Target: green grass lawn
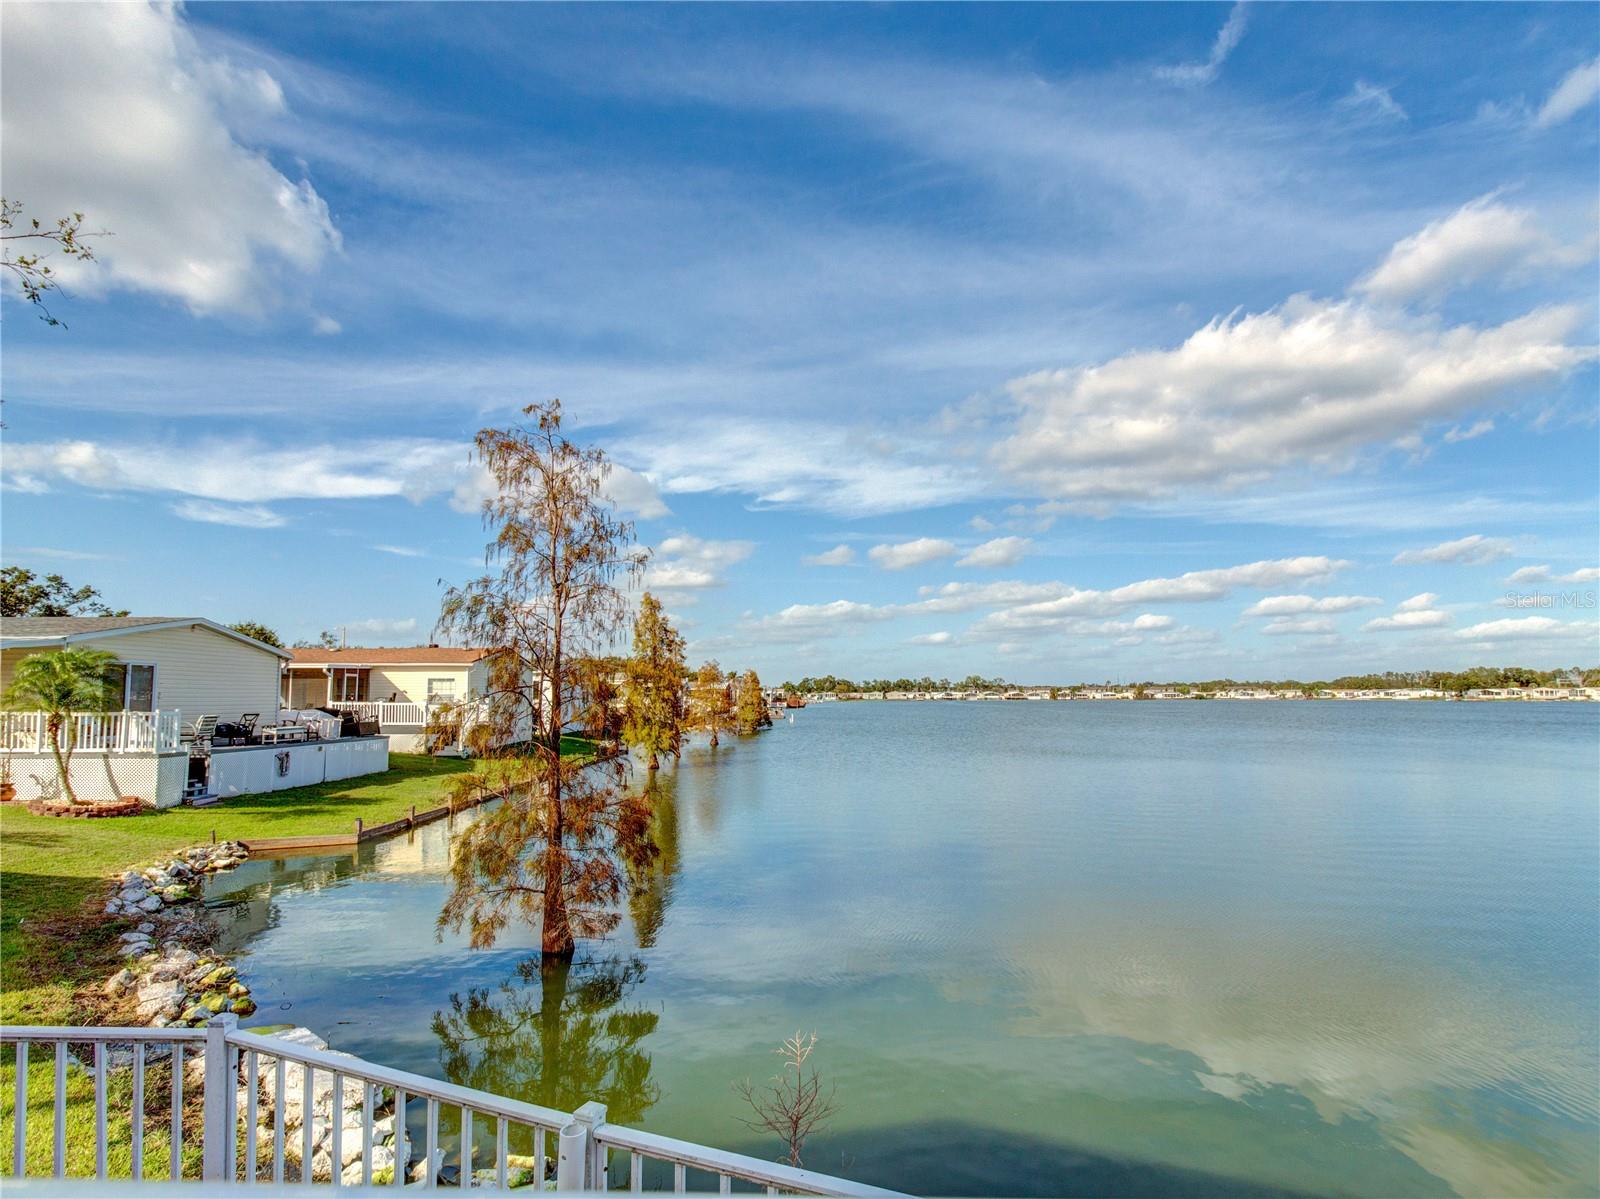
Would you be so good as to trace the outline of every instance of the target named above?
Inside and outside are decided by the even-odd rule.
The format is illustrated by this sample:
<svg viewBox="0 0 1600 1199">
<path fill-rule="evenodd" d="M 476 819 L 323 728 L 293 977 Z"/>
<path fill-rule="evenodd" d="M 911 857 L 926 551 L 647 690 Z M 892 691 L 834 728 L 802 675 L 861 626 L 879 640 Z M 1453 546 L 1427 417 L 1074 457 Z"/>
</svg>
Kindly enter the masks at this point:
<svg viewBox="0 0 1600 1199">
<path fill-rule="evenodd" d="M 388 772 L 267 794 L 240 796 L 200 810 L 183 807 L 136 816 L 90 820 L 34 816 L 22 804 L 0 805 L 0 1023 L 62 1025 L 94 1022 L 79 995 L 117 970 L 116 940 L 132 921 L 104 916 L 98 902 L 110 877 L 198 843 L 255 837 L 292 837 L 353 831 L 356 819 L 372 827 L 440 804 L 449 779 L 472 768 L 467 760 L 392 753 Z M 49 1173 L 53 1120 L 53 1072 L 49 1063 L 30 1061 L 28 1148 L 30 1174 Z M 69 1073 L 68 1174 L 79 1177 L 93 1174 L 92 1079 L 75 1066 Z M 152 1069 L 148 1100 L 146 1177 L 164 1177 L 170 1161 L 164 1066 Z M 112 1098 L 110 1175 L 130 1176 L 128 1096 L 113 1092 Z M 0 1061 L 0 1138 L 10 1146 L 15 1073 L 14 1053 L 8 1048 Z M 198 1112 L 189 1119 L 195 1143 L 184 1145 L 186 1175 L 198 1171 Z M 590 754 L 595 747 L 583 738 L 564 737 L 563 754 Z M 125 1071 L 113 1078 L 114 1089 L 129 1087 Z M 0 1174 L 9 1173 L 9 1148 Z"/>
<path fill-rule="evenodd" d="M 266 794 L 236 797 L 207 808 L 177 808 L 128 817 L 86 820 L 31 815 L 21 804 L 0 806 L 0 1023 L 76 1023 L 72 995 L 79 986 L 111 974 L 116 965 L 113 945 L 126 924 L 118 919 L 82 921 L 85 905 L 102 895 L 106 878 L 196 843 L 264 836 L 296 836 L 353 831 L 356 818 L 371 826 L 400 818 L 415 804 L 419 809 L 437 806 L 448 778 L 471 768 L 467 760 L 392 753 L 388 772 Z"/>
<path fill-rule="evenodd" d="M 74 1007 L 73 993 L 85 984 L 103 979 L 116 970 L 116 939 L 129 923 L 118 918 L 100 919 L 89 901 L 102 896 L 106 879 L 190 845 L 218 840 L 301 836 L 351 832 L 358 817 L 369 828 L 439 804 L 449 778 L 472 768 L 467 760 L 391 752 L 388 772 L 271 793 L 236 797 L 202 809 L 182 807 L 135 816 L 89 820 L 34 816 L 22 804 L 0 805 L 0 1023 L 67 1024 L 84 1022 Z M 563 737 L 562 749 L 566 755 L 592 754 L 594 745 L 581 737 Z"/>
</svg>

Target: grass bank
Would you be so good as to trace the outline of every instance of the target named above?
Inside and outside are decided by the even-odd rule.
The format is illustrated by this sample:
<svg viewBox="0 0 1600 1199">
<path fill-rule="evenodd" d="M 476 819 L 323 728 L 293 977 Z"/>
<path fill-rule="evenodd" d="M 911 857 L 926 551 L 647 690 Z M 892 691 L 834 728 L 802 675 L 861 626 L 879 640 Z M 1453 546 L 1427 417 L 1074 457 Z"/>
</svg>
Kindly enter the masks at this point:
<svg viewBox="0 0 1600 1199">
<path fill-rule="evenodd" d="M 63 1025 L 94 1022 L 90 996 L 118 966 L 117 938 L 130 922 L 103 914 L 100 904 L 108 878 L 194 844 L 218 840 L 319 835 L 350 831 L 358 818 L 368 827 L 401 818 L 412 808 L 437 807 L 450 778 L 471 768 L 466 760 L 392 753 L 388 772 L 267 794 L 242 796 L 203 809 L 179 808 L 129 817 L 88 820 L 35 816 L 19 804 L 0 806 L 0 1023 Z M 47 1062 L 30 1063 L 28 1153 L 30 1174 L 49 1173 L 53 1122 L 53 1071 Z M 91 1075 L 74 1068 L 68 1078 L 68 1174 L 93 1174 L 93 1087 Z M 165 1177 L 170 1159 L 164 1067 L 157 1066 L 149 1086 L 145 1177 Z M 131 1173 L 126 1090 L 130 1084 L 125 1072 L 112 1076 L 110 1176 L 127 1178 Z M 8 1048 L 0 1065 L 0 1133 L 9 1147 L 13 1121 L 14 1055 Z M 182 1155 L 189 1178 L 198 1172 L 198 1111 L 193 1111 Z M 564 754 L 592 754 L 594 745 L 580 738 L 563 738 Z"/>
<path fill-rule="evenodd" d="M 103 893 L 105 879 L 196 843 L 261 836 L 297 836 L 350 831 L 358 817 L 369 826 L 400 818 L 415 804 L 420 808 L 435 807 L 449 777 L 471 768 L 465 760 L 392 753 L 388 772 L 266 794 L 242 796 L 205 808 L 177 808 L 130 817 L 84 820 L 31 815 L 21 804 L 0 806 L 0 1023 L 69 1024 L 79 1022 L 72 995 L 79 987 L 109 975 L 117 964 L 113 947 L 125 923 L 85 909 Z"/>
</svg>

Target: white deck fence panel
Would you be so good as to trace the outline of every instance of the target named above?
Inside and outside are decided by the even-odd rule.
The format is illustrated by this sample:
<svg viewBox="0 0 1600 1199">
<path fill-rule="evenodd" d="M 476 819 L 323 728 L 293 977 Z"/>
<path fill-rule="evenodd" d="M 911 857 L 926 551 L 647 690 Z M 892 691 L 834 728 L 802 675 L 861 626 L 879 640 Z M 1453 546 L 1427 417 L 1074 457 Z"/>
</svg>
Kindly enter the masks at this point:
<svg viewBox="0 0 1600 1199">
<path fill-rule="evenodd" d="M 125 711 L 102 713 L 76 713 L 68 718 L 60 733 L 63 753 L 70 745 L 74 752 L 125 753 L 175 753 L 180 746 L 181 714 L 178 710 L 161 710 L 149 712 Z M 0 713 L 0 750 L 23 753 L 50 752 L 49 720 L 47 712 L 9 711 Z"/>
<path fill-rule="evenodd" d="M 433 1189 L 445 1184 L 465 1188 L 545 1190 L 550 1179 L 564 1192 L 605 1192 L 615 1169 L 625 1163 L 627 1190 L 642 1191 L 646 1160 L 670 1166 L 673 1191 L 683 1192 L 689 1169 L 712 1176 L 724 1195 L 736 1181 L 773 1193 L 892 1196 L 895 1192 L 605 1122 L 605 1107 L 592 1102 L 568 1113 L 402 1071 L 280 1037 L 240 1031 L 233 1015 L 220 1015 L 199 1029 L 7 1026 L 0 1029 L 0 1042 L 16 1052 L 17 1078 L 7 1188 L 28 1180 L 29 1123 L 41 1105 L 28 1103 L 30 1073 L 52 1075 L 50 1178 L 84 1182 L 83 1193 L 109 1194 L 109 1151 L 128 1135 L 133 1176 L 185 1178 L 183 1149 L 200 1147 L 199 1177 L 212 1186 L 279 1194 L 295 1181 L 294 1194 L 333 1188 Z M 90 1073 L 93 1085 L 93 1168 L 73 1176 L 68 1170 L 67 1099 L 71 1063 Z M 151 1086 L 163 1082 L 168 1147 L 159 1157 L 148 1152 Z M 128 1103 L 113 1108 L 111 1080 L 130 1071 Z M 184 1107 L 198 1095 L 203 1116 L 196 1122 Z M 151 1080 L 152 1067 L 168 1078 Z"/>
</svg>

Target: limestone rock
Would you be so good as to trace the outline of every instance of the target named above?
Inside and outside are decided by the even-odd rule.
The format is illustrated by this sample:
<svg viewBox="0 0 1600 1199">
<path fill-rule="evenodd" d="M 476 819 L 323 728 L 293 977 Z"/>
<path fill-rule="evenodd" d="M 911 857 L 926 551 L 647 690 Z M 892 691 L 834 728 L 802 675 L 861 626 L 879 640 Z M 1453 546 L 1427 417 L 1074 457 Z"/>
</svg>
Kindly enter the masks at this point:
<svg viewBox="0 0 1600 1199">
<path fill-rule="evenodd" d="M 110 996 L 119 996 L 126 993 L 134 984 L 136 977 L 131 969 L 123 968 L 109 978 L 103 988 L 104 993 Z"/>
<path fill-rule="evenodd" d="M 194 956 L 191 951 L 181 949 L 176 951 L 167 951 L 151 968 L 150 977 L 157 980 L 182 980 L 193 968 Z"/>
<path fill-rule="evenodd" d="M 341 1174 L 342 1184 L 349 1186 L 360 1185 L 362 1181 L 362 1166 L 359 1140 L 360 1132 L 359 1127 L 355 1132 L 355 1145 L 351 1144 L 352 1138 L 347 1130 L 341 1149 L 341 1156 L 345 1161 Z M 371 1158 L 374 1183 L 381 1170 L 386 1181 L 392 1181 L 395 1160 L 393 1150 L 382 1145 L 372 1148 Z"/>
<path fill-rule="evenodd" d="M 163 1016 L 169 1019 L 179 1014 L 184 1006 L 185 992 L 182 986 L 174 980 L 147 980 L 138 986 L 135 997 L 140 1018 L 147 1021 L 157 1016 Z"/>
</svg>

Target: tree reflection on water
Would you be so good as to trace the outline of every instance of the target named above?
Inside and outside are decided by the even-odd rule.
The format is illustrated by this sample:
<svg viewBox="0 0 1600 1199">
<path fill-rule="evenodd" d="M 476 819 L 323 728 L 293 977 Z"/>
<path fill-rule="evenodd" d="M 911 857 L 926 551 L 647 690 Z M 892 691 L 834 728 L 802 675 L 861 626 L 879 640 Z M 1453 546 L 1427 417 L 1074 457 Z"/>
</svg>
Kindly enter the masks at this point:
<svg viewBox="0 0 1600 1199">
<path fill-rule="evenodd" d="M 680 866 L 679 821 L 676 790 L 677 779 L 675 774 L 652 777 L 645 786 L 645 794 L 650 810 L 649 834 L 658 852 L 647 864 L 629 868 L 628 891 L 629 913 L 639 948 L 652 948 L 664 921 Z"/>
<path fill-rule="evenodd" d="M 514 976 L 494 991 L 482 987 L 451 994 L 449 1008 L 435 1012 L 431 1026 L 440 1043 L 441 1064 L 447 1079 L 456 1084 L 568 1111 L 592 1100 L 606 1105 L 611 1122 L 634 1123 L 659 1099 L 659 1087 L 650 1080 L 651 1058 L 640 1045 L 656 1028 L 660 1014 L 622 1003 L 644 977 L 646 965 L 635 956 L 580 959 L 541 965 L 536 957 L 520 963 Z"/>
</svg>

